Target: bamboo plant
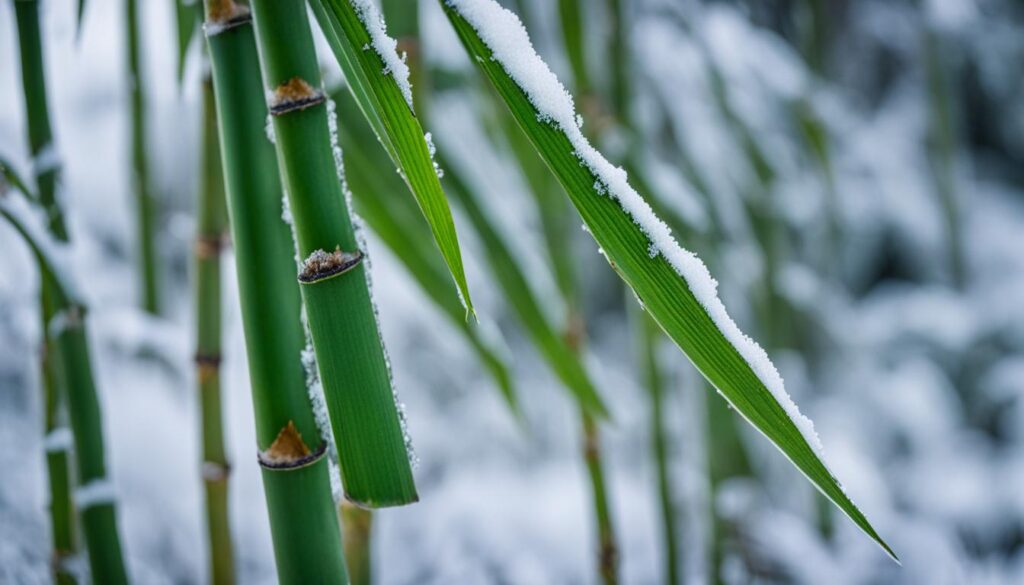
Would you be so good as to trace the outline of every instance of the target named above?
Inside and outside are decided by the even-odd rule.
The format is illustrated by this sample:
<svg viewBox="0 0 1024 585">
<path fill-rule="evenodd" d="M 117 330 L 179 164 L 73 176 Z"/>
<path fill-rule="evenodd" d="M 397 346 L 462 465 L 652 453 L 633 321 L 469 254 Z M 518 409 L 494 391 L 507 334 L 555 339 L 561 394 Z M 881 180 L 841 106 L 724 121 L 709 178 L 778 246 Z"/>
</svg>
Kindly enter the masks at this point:
<svg viewBox="0 0 1024 585">
<path fill-rule="evenodd" d="M 151 188 L 147 156 L 146 109 L 142 71 L 139 29 L 141 22 L 138 0 L 125 0 L 125 27 L 127 42 L 128 68 L 128 83 L 130 98 L 130 126 L 132 171 L 130 184 L 135 197 L 141 303 L 145 311 L 156 314 L 160 309 L 159 286 L 159 272 L 156 244 L 157 201 Z"/>
<path fill-rule="evenodd" d="M 68 249 L 48 234 L 45 222 L 40 216 L 45 210 L 34 208 L 20 195 L 5 193 L 0 197 L 0 213 L 21 236 L 32 251 L 53 305 L 53 315 L 46 323 L 46 330 L 55 342 L 55 353 L 60 363 L 56 369 L 65 381 L 68 409 L 75 449 L 76 485 L 73 498 L 88 556 L 90 572 L 95 583 L 127 584 L 128 579 L 123 560 L 116 520 L 113 485 L 107 474 L 100 405 L 98 400 L 85 325 L 86 309 L 72 280 L 66 260 Z"/>
<path fill-rule="evenodd" d="M 701 372 L 740 413 L 769 439 L 830 499 L 889 554 L 896 556 L 850 499 L 823 460 L 822 451 L 808 419 L 802 416 L 785 391 L 782 381 L 762 349 L 739 331 L 717 296 L 714 282 L 703 263 L 678 246 L 668 227 L 655 216 L 647 204 L 628 183 L 625 172 L 612 166 L 582 135 L 572 99 L 533 49 L 527 33 L 515 16 L 491 0 L 446 0 L 442 6 L 475 64 L 491 82 L 537 150 L 553 170 L 613 268 L 633 290 L 644 307 Z"/>
<path fill-rule="evenodd" d="M 261 467 L 279 581 L 286 584 L 316 582 L 347 583 L 340 532 L 331 491 L 326 439 L 320 436 L 300 357 L 306 342 L 300 318 L 301 302 L 290 232 L 282 220 L 281 185 L 274 150 L 264 135 L 267 107 L 262 98 L 262 82 L 249 7 L 229 0 L 205 0 L 205 30 L 212 69 L 221 153 L 237 273 L 256 424 L 258 459 Z"/>
<path fill-rule="evenodd" d="M 40 377 L 43 387 L 45 445 L 50 496 L 51 535 L 53 548 L 52 569 L 54 580 L 59 583 L 75 583 L 77 579 L 66 563 L 78 550 L 74 518 L 75 513 L 71 490 L 72 480 L 69 467 L 72 442 L 66 420 L 67 378 L 60 369 L 61 365 L 54 338 L 47 326 L 56 314 L 55 284 L 47 281 L 45 275 L 41 277 L 40 296 L 42 342 L 41 347 Z M 43 63 L 43 52 L 40 26 L 39 1 L 14 2 L 30 152 L 33 158 L 33 177 L 36 188 L 34 199 L 46 210 L 48 231 L 56 240 L 66 242 L 68 237 L 63 215 L 57 200 L 59 161 L 53 141 Z M 0 162 L 7 180 L 26 194 L 30 193 L 26 183 L 19 178 L 9 164 Z"/>
<path fill-rule="evenodd" d="M 194 288 L 197 332 L 195 361 L 200 409 L 202 449 L 202 473 L 205 489 L 207 534 L 209 541 L 209 567 L 211 584 L 234 583 L 234 567 L 228 510 L 228 481 L 230 470 L 224 443 L 220 369 L 221 355 L 221 255 L 227 228 L 224 194 L 224 181 L 220 156 L 213 84 L 209 76 L 202 81 L 203 104 L 202 137 L 202 164 L 197 207 L 197 229 L 195 245 L 195 283 Z"/>
<path fill-rule="evenodd" d="M 370 290 L 364 250 L 356 238 L 336 166 L 328 124 L 328 113 L 312 36 L 303 1 L 255 0 L 252 5 L 264 82 L 267 91 L 277 153 L 294 228 L 301 265 L 299 279 L 313 347 L 331 421 L 346 498 L 367 507 L 396 506 L 418 501 L 407 449 L 407 438 L 398 411 Z"/>
</svg>

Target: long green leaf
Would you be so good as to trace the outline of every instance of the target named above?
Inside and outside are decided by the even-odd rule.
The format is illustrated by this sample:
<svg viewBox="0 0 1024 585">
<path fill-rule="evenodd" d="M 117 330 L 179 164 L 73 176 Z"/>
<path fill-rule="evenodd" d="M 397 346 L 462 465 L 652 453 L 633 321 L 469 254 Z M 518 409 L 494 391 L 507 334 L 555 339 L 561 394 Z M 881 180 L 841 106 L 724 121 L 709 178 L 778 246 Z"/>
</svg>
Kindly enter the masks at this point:
<svg viewBox="0 0 1024 585">
<path fill-rule="evenodd" d="M 443 0 L 446 13 L 470 55 L 490 81 L 563 186 L 614 269 L 632 289 L 653 318 L 731 405 L 765 435 L 830 499 L 889 554 L 897 558 L 845 492 L 824 463 L 809 421 L 802 416 L 789 398 L 778 375 L 763 351 L 736 328 L 716 295 L 715 284 L 700 261 L 677 246 L 668 229 L 625 181 L 625 173 L 611 166 L 581 135 L 570 96 L 533 50 L 528 35 L 516 17 L 491 0 Z"/>
<path fill-rule="evenodd" d="M 456 283 L 467 312 L 473 311 L 454 222 L 434 165 L 424 132 L 413 110 L 411 92 L 406 76 L 407 68 L 395 51 L 393 40 L 386 36 L 381 18 L 371 0 L 310 0 L 310 4 L 364 114 L 402 174 L 429 224 L 434 238 Z"/>
<path fill-rule="evenodd" d="M 187 52 L 194 36 L 201 23 L 201 13 L 199 9 L 200 0 L 175 0 L 175 9 L 177 40 L 177 80 L 180 86 L 183 80 Z"/>
<path fill-rule="evenodd" d="M 502 289 L 506 300 L 514 311 L 542 357 L 560 380 L 572 393 L 586 412 L 596 416 L 608 416 L 608 412 L 592 382 L 581 360 L 547 317 L 542 309 L 542 303 L 532 290 L 525 272 L 520 266 L 514 254 L 479 201 L 479 196 L 460 175 L 456 165 L 444 163 L 446 170 L 445 178 L 449 193 L 458 199 L 478 234 L 493 275 Z"/>
<path fill-rule="evenodd" d="M 339 117 L 350 122 L 338 125 L 338 136 L 345 162 L 347 183 L 353 194 L 353 203 L 361 216 L 402 263 L 427 296 L 464 336 L 483 365 L 491 374 L 503 396 L 513 411 L 518 411 L 518 401 L 506 357 L 485 334 L 483 326 L 466 320 L 464 309 L 452 291 L 442 259 L 425 248 L 422 243 L 429 236 L 429 229 L 413 202 L 401 193 L 404 189 L 399 178 L 392 171 L 391 162 L 383 151 L 372 146 L 373 136 L 370 127 L 351 118 L 356 112 L 357 106 L 352 96 L 345 91 L 331 93 L 337 104 Z"/>
</svg>

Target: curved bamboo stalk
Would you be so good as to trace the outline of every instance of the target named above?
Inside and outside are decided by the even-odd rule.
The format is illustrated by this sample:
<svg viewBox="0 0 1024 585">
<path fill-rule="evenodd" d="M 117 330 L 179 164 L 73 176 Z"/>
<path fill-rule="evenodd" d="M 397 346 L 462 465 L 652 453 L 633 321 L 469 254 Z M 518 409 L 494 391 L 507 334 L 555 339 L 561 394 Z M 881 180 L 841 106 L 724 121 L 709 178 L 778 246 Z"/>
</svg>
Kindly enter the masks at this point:
<svg viewBox="0 0 1024 585">
<path fill-rule="evenodd" d="M 46 324 L 46 329 L 55 342 L 56 354 L 60 361 L 59 371 L 66 382 L 69 416 L 76 452 L 75 460 L 78 486 L 74 492 L 73 500 L 77 508 L 88 554 L 91 575 L 95 582 L 119 585 L 128 582 L 123 560 L 116 522 L 113 485 L 107 475 L 100 406 L 98 401 L 85 326 L 85 307 L 67 284 L 69 277 L 54 263 L 68 251 L 48 239 L 44 227 L 34 225 L 28 204 L 6 195 L 0 198 L 0 213 L 19 233 L 31 248 L 39 266 L 42 280 L 52 284 L 49 290 L 53 301 L 54 315 Z"/>
<path fill-rule="evenodd" d="M 300 357 L 306 342 L 300 319 L 301 303 L 295 272 L 291 235 L 281 219 L 281 185 L 273 147 L 264 136 L 267 108 L 262 98 L 262 84 L 249 9 L 230 0 L 206 0 L 206 36 L 211 60 L 232 239 L 236 253 L 236 265 L 256 425 L 257 441 L 280 583 L 347 582 L 339 528 L 331 493 L 325 441 L 320 437 Z"/>
<path fill-rule="evenodd" d="M 77 581 L 65 562 L 77 553 L 74 519 L 75 510 L 71 495 L 72 482 L 69 465 L 69 452 L 72 447 L 72 440 L 63 417 L 66 378 L 59 369 L 61 360 L 47 326 L 56 312 L 53 285 L 43 278 L 40 289 L 41 325 L 42 334 L 40 371 L 43 388 L 45 445 L 50 496 L 50 513 L 53 553 L 51 565 L 54 581 L 61 584 L 71 584 Z M 62 212 L 57 202 L 56 191 L 60 164 L 53 141 L 44 71 L 38 0 L 14 2 L 17 25 L 23 90 L 30 151 L 33 159 L 32 169 L 39 203 L 45 208 L 49 230 L 57 240 L 66 241 L 68 236 Z"/>
</svg>

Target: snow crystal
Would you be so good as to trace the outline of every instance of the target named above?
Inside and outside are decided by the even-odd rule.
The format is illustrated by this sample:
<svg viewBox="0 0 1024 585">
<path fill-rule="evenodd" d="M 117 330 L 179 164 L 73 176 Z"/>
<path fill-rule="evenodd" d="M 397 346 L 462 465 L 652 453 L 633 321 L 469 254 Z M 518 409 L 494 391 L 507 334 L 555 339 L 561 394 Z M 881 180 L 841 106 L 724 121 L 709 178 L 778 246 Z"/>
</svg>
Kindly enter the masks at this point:
<svg viewBox="0 0 1024 585">
<path fill-rule="evenodd" d="M 435 160 L 436 148 L 433 142 L 431 132 L 426 132 L 424 137 L 433 166 L 435 172 L 438 178 L 443 178 L 445 172 Z"/>
<path fill-rule="evenodd" d="M 654 251 L 665 259 L 685 281 L 691 291 L 720 331 L 746 361 L 755 374 L 793 421 L 817 456 L 824 462 L 823 449 L 811 421 L 801 413 L 784 388 L 783 380 L 763 349 L 741 331 L 728 314 L 717 294 L 717 283 L 697 256 L 681 247 L 676 241 L 667 225 L 658 218 L 645 200 L 628 184 L 626 172 L 607 161 L 587 140 L 576 123 L 576 113 L 573 99 L 547 65 L 534 50 L 526 30 L 516 15 L 492 0 L 445 0 L 447 4 L 472 26 L 486 46 L 492 51 L 492 57 L 524 92 L 538 112 L 538 118 L 559 128 L 569 139 L 577 156 L 648 238 Z"/>
<path fill-rule="evenodd" d="M 266 118 L 265 131 L 267 139 L 269 140 L 271 144 L 276 144 L 276 136 L 273 124 L 273 119 L 272 115 L 268 113 Z"/>
<path fill-rule="evenodd" d="M 355 11 L 370 35 L 372 47 L 386 65 L 382 73 L 386 75 L 390 74 L 397 84 L 409 108 L 413 109 L 412 91 L 409 79 L 409 70 L 404 52 L 400 57 L 397 51 L 397 41 L 387 35 L 385 22 L 373 0 L 351 0 Z M 369 48 L 364 45 L 364 50 Z"/>
<path fill-rule="evenodd" d="M 80 510 L 84 510 L 91 507 L 112 503 L 115 498 L 115 491 L 112 483 L 107 477 L 101 477 L 91 480 L 83 485 L 75 488 L 73 497 L 76 507 Z"/>
<path fill-rule="evenodd" d="M 302 312 L 304 328 L 306 335 L 306 344 L 300 353 L 300 359 L 306 374 L 306 385 L 315 421 L 320 433 L 321 440 L 327 444 L 329 457 L 332 461 L 337 459 L 336 447 L 334 443 L 329 414 L 323 389 L 319 374 L 317 361 L 305 316 L 304 309 Z"/>
<path fill-rule="evenodd" d="M 33 173 L 38 176 L 57 169 L 60 167 L 61 163 L 60 157 L 54 144 L 50 142 L 43 147 L 33 158 L 31 162 Z"/>
<path fill-rule="evenodd" d="M 53 453 L 70 450 L 73 443 L 73 436 L 70 429 L 66 427 L 56 427 L 46 434 L 43 443 L 44 448 L 47 453 Z"/>
</svg>

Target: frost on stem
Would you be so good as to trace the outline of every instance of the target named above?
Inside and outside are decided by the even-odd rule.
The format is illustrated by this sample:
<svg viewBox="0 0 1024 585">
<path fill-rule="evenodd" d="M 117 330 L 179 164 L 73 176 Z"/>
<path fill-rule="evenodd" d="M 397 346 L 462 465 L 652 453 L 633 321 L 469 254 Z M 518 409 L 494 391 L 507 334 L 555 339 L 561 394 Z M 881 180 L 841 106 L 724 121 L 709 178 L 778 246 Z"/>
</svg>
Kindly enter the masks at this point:
<svg viewBox="0 0 1024 585">
<path fill-rule="evenodd" d="M 281 430 L 269 448 L 259 453 L 258 458 L 260 465 L 267 469 L 294 469 L 304 467 L 318 461 L 325 452 L 326 444 L 322 443 L 315 452 L 310 450 L 292 421 L 289 421 L 287 425 Z"/>
<path fill-rule="evenodd" d="M 324 102 L 326 98 L 323 92 L 313 87 L 306 81 L 299 77 L 294 77 L 275 88 L 268 97 L 268 104 L 271 115 L 278 116 L 291 112 L 301 110 L 318 105 Z"/>
<path fill-rule="evenodd" d="M 334 252 L 328 253 L 321 249 L 315 250 L 303 261 L 299 276 L 299 281 L 308 284 L 317 282 L 345 273 L 359 265 L 363 258 L 362 252 L 358 250 L 351 252 L 343 252 L 337 247 Z"/>
<path fill-rule="evenodd" d="M 207 17 L 203 27 L 207 37 L 212 37 L 238 26 L 251 22 L 251 13 L 248 6 L 234 2 L 234 0 L 210 0 L 207 4 Z"/>
</svg>

